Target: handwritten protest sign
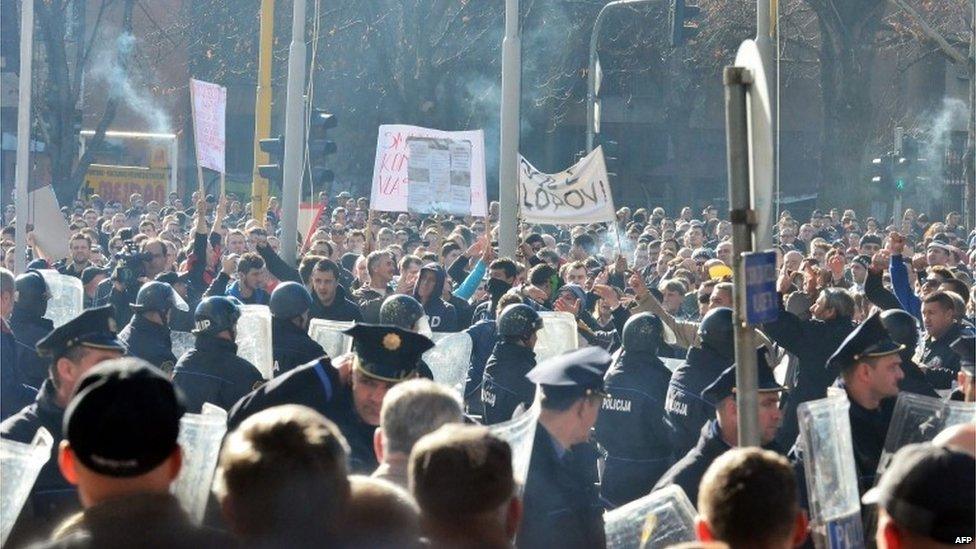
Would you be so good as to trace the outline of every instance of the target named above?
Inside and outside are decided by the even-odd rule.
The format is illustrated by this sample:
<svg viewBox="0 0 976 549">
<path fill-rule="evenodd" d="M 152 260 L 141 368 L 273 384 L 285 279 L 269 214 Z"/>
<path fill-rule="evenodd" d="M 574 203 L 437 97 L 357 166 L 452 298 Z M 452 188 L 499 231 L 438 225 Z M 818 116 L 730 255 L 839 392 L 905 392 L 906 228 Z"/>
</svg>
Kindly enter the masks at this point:
<svg viewBox="0 0 976 549">
<path fill-rule="evenodd" d="M 537 170 L 524 158 L 520 156 L 519 182 L 520 219 L 528 223 L 562 224 L 590 223 L 611 221 L 615 219 L 615 211 L 605 165 L 602 148 L 598 147 L 567 170 L 553 174 L 546 174 Z"/>
<path fill-rule="evenodd" d="M 484 140 L 482 130 L 452 132 L 407 125 L 383 125 L 379 127 L 370 206 L 377 211 L 386 211 L 487 216 Z"/>
<path fill-rule="evenodd" d="M 225 118 L 227 99 L 227 90 L 219 85 L 192 79 L 190 81 L 194 128 L 194 136 L 196 147 L 198 165 L 225 174 Z"/>
</svg>

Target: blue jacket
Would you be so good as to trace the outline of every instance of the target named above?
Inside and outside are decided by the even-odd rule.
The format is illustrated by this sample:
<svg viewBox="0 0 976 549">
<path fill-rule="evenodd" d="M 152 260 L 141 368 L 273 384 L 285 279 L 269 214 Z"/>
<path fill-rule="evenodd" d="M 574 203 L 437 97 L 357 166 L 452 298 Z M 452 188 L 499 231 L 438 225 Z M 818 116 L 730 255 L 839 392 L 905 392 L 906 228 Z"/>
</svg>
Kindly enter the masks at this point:
<svg viewBox="0 0 976 549">
<path fill-rule="evenodd" d="M 901 304 L 902 308 L 921 321 L 921 300 L 912 290 L 910 286 L 906 264 L 904 262 L 901 255 L 891 255 L 889 267 L 892 287 L 894 293 Z"/>
</svg>

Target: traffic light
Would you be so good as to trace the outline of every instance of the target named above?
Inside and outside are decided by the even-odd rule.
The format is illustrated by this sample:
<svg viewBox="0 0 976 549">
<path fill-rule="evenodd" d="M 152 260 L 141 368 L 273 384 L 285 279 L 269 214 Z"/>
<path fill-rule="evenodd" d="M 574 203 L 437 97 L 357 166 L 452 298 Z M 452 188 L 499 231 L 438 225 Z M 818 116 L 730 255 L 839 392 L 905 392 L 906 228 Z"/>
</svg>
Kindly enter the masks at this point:
<svg viewBox="0 0 976 549">
<path fill-rule="evenodd" d="M 670 29 L 671 45 L 675 47 L 682 45 L 686 39 L 694 37 L 699 32 L 698 22 L 694 20 L 700 15 L 701 10 L 696 0 L 689 4 L 686 0 L 671 0 L 669 10 L 669 25 Z"/>
<path fill-rule="evenodd" d="M 887 152 L 872 160 L 872 169 L 873 173 L 872 182 L 883 190 L 886 191 L 892 187 L 894 179 L 893 174 L 893 167 L 895 159 L 893 152 Z"/>
<path fill-rule="evenodd" d="M 269 159 L 269 164 L 263 164 L 258 166 L 258 171 L 261 177 L 281 185 L 283 170 L 284 138 L 280 135 L 276 137 L 261 139 L 259 143 L 260 150 L 268 155 Z"/>
<path fill-rule="evenodd" d="M 309 117 L 308 140 L 308 158 L 313 185 L 321 185 L 333 182 L 335 176 L 333 171 L 328 168 L 329 161 L 328 156 L 337 153 L 337 146 L 335 142 L 328 139 L 328 131 L 336 127 L 338 123 L 336 116 L 321 109 L 313 108 Z"/>
</svg>

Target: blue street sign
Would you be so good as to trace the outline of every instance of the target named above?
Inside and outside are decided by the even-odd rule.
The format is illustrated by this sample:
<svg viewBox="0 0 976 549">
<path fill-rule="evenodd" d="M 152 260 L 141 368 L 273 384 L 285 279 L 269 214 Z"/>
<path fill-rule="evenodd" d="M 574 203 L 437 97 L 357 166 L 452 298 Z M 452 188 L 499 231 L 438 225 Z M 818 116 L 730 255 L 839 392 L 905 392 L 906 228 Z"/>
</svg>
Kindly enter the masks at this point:
<svg viewBox="0 0 976 549">
<path fill-rule="evenodd" d="M 779 309 L 776 288 L 777 273 L 775 252 L 751 252 L 743 255 L 745 276 L 746 308 L 746 321 L 749 326 L 777 320 Z"/>
</svg>

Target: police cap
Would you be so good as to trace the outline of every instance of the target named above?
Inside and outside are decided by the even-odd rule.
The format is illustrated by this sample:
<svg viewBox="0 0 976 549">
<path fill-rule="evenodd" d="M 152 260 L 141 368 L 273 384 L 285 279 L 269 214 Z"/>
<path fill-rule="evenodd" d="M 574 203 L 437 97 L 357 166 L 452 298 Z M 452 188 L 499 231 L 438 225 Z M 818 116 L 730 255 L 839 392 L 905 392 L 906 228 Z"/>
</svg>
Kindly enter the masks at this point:
<svg viewBox="0 0 976 549">
<path fill-rule="evenodd" d="M 736 365 L 733 364 L 719 375 L 717 379 L 704 389 L 701 394 L 702 399 L 716 407 L 724 399 L 733 395 L 736 389 Z M 778 384 L 768 363 L 765 348 L 759 347 L 757 351 L 757 371 L 758 381 L 757 385 L 759 393 L 786 391 L 784 387 Z"/>
<path fill-rule="evenodd" d="M 827 369 L 843 371 L 856 365 L 864 359 L 882 357 L 897 353 L 904 349 L 904 345 L 899 344 L 892 340 L 889 333 L 882 322 L 879 313 L 874 313 L 852 331 L 827 361 Z"/>
<path fill-rule="evenodd" d="M 434 343 L 425 336 L 393 326 L 357 323 L 343 332 L 353 338 L 353 351 L 355 355 L 355 367 L 363 374 L 382 381 L 397 383 L 413 376 L 417 370 L 417 365 L 423 353 L 434 347 Z"/>
<path fill-rule="evenodd" d="M 53 330 L 46 336 L 37 342 L 36 347 L 38 355 L 56 359 L 64 355 L 67 351 L 76 346 L 82 346 L 99 349 L 126 351 L 125 345 L 117 337 L 117 326 L 113 316 L 111 306 L 105 306 L 86 310 L 71 320 Z"/>
<path fill-rule="evenodd" d="M 612 361 L 612 357 L 600 347 L 586 347 L 586 348 L 562 354 L 548 359 L 535 367 L 525 375 L 529 380 L 543 387 L 543 392 L 548 395 L 557 394 L 564 396 L 587 396 L 593 394 L 601 394 L 606 396 L 604 376 Z"/>
<path fill-rule="evenodd" d="M 974 363 L 976 359 L 976 336 L 968 335 L 962 335 L 950 344 L 951 349 L 960 356 L 960 367 L 970 376 L 976 375 Z"/>
</svg>

